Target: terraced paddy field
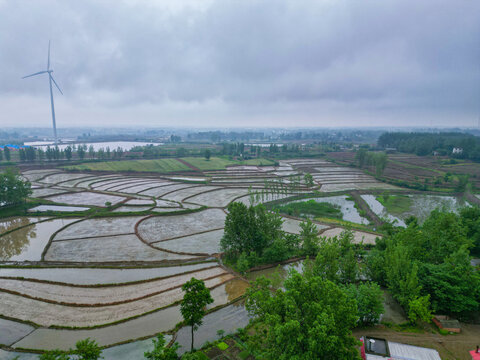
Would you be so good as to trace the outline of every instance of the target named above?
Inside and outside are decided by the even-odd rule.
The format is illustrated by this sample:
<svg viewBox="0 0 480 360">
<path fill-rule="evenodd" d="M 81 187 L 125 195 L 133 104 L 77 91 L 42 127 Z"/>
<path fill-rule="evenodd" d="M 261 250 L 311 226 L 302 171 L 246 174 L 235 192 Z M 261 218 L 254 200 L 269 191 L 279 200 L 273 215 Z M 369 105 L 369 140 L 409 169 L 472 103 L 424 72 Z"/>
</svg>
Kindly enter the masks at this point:
<svg viewBox="0 0 480 360">
<path fill-rule="evenodd" d="M 178 160 L 138 162 L 134 171 L 148 171 L 155 165 L 157 174 L 117 174 L 118 169 L 127 169 L 128 162 L 119 161 L 94 164 L 98 169 L 115 168 L 111 173 L 71 172 L 55 169 L 25 171 L 24 176 L 35 182 L 38 210 L 49 209 L 47 218 L 40 213 L 0 220 L 0 343 L 10 346 L 7 355 L 12 358 L 18 354 L 14 349 L 40 350 L 73 347 L 76 341 L 89 337 L 109 348 L 104 351 L 105 358 L 127 359 L 128 351 L 139 351 L 151 345 L 151 340 L 143 340 L 160 332 L 172 334 L 174 329 L 183 352 L 189 345 L 190 328 L 175 328 L 182 319 L 178 304 L 183 296 L 182 285 L 192 277 L 203 279 L 211 290 L 215 302 L 208 306 L 209 313 L 196 337 L 196 346 L 217 339 L 216 331 L 220 329 L 231 332 L 248 323 L 248 316 L 240 300 L 249 285 L 248 281 L 219 262 L 220 246 L 228 205 L 234 201 L 257 204 L 288 200 L 325 190 L 324 186 L 335 183 L 324 171 L 329 163 L 316 159 L 281 161 L 279 165 L 261 159 L 243 163 L 222 159 L 185 158 Z M 324 198 L 338 205 L 347 216 L 356 216 L 354 203 L 344 195 Z M 339 225 L 314 221 L 320 236 L 336 236 L 344 229 Z M 296 234 L 300 232 L 300 218 L 284 216 L 283 231 Z M 356 242 L 372 243 L 376 235 L 356 230 L 355 237 Z M 303 180 L 304 172 L 315 173 L 318 180 L 310 188 Z M 283 184 L 282 192 L 274 191 L 272 184 Z M 299 182 L 294 190 L 285 185 L 294 181 Z M 73 211 L 87 207 L 86 215 Z M 28 354 L 22 353 L 20 359 L 28 359 Z M 186 174 L 171 174 L 185 169 Z M 347 172 L 351 179 L 357 177 Z"/>
</svg>

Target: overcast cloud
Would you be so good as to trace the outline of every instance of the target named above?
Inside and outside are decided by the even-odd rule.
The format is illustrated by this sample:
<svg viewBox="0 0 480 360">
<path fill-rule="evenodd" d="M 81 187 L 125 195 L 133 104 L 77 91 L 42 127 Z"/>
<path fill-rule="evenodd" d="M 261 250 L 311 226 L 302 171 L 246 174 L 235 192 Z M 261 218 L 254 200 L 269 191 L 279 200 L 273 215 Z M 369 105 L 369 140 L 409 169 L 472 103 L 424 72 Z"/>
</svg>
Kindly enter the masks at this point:
<svg viewBox="0 0 480 360">
<path fill-rule="evenodd" d="M 50 126 L 50 114 L 47 76 L 42 76 L 21 80 L 22 76 L 45 69 L 48 41 L 52 40 L 52 63 L 55 78 L 66 95 L 55 94 L 58 126 L 220 126 L 376 126 L 401 125 L 472 126 L 477 124 L 480 112 L 480 0 L 267 0 L 261 1 L 239 0 L 162 0 L 81 0 L 0 0 L 0 125 L 5 126 Z"/>
</svg>

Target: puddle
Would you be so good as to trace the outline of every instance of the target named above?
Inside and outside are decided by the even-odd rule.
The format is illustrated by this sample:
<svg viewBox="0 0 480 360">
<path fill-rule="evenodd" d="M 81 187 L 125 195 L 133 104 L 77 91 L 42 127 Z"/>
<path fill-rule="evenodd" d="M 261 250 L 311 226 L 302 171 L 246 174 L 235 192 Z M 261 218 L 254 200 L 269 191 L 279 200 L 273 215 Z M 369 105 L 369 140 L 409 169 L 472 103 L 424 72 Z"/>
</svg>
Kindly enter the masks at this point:
<svg viewBox="0 0 480 360">
<path fill-rule="evenodd" d="M 32 208 L 27 211 L 32 212 L 40 212 L 53 211 L 66 212 L 85 211 L 90 209 L 87 207 L 77 207 L 71 206 L 43 205 L 39 205 L 39 206 Z"/>
<path fill-rule="evenodd" d="M 0 237 L 0 261 L 41 261 L 41 255 L 52 234 L 62 227 L 79 219 L 56 219 L 34 224 L 17 230 Z"/>
</svg>

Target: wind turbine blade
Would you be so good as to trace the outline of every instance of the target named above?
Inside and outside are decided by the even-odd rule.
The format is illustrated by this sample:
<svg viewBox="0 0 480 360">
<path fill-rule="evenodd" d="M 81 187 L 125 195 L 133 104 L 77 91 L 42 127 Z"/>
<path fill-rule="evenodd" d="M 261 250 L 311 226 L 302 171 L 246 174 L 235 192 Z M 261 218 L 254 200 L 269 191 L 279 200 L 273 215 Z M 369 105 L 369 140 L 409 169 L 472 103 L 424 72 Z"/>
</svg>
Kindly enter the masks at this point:
<svg viewBox="0 0 480 360">
<path fill-rule="evenodd" d="M 51 69 L 50 68 L 50 39 L 49 42 L 48 51 L 48 55 L 47 70 Z"/>
<path fill-rule="evenodd" d="M 32 74 L 22 77 L 22 79 L 30 77 L 41 74 L 46 73 L 49 71 L 42 71 Z"/>
<path fill-rule="evenodd" d="M 51 74 L 50 73 L 50 77 L 53 82 L 61 94 L 63 95 L 63 93 L 56 82 Z"/>
</svg>

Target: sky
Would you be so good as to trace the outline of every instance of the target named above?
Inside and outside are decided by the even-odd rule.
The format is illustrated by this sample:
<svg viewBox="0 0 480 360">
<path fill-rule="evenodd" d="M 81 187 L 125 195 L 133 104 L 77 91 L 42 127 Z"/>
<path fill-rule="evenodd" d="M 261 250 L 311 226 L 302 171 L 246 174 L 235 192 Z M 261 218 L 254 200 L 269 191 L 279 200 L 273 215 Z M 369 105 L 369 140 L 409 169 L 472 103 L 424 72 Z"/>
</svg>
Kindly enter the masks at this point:
<svg viewBox="0 0 480 360">
<path fill-rule="evenodd" d="M 46 74 L 22 80 L 22 76 L 46 69 L 48 43 L 51 39 L 51 61 L 54 77 L 65 95 L 54 90 L 57 127 L 97 126 L 104 127 L 332 127 L 381 126 L 479 126 L 480 119 L 480 1 L 476 0 L 109 0 L 0 0 L 0 125 L 6 127 L 48 127 L 51 123 L 48 78 Z"/>
</svg>

